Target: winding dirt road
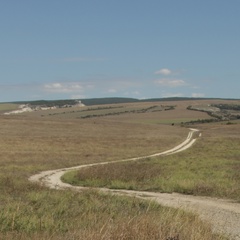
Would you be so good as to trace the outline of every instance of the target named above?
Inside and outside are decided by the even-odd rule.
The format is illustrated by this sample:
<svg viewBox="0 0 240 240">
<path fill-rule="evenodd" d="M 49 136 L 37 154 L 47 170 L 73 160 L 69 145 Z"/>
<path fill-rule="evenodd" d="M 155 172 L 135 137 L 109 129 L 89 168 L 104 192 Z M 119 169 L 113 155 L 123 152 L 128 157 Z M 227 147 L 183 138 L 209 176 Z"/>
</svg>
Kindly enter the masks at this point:
<svg viewBox="0 0 240 240">
<path fill-rule="evenodd" d="M 233 201 L 214 198 L 185 195 L 175 193 L 169 194 L 165 193 L 145 192 L 141 191 L 119 190 L 100 188 L 99 190 L 116 194 L 123 194 L 149 200 L 153 200 L 164 206 L 174 207 L 179 208 L 196 213 L 203 219 L 211 223 L 214 231 L 219 233 L 223 233 L 230 237 L 233 240 L 240 240 L 240 204 Z M 97 163 L 89 164 L 68 168 L 46 171 L 40 173 L 32 176 L 28 179 L 32 182 L 39 183 L 40 184 L 53 189 L 72 189 L 76 191 L 80 191 L 84 189 L 84 187 L 73 186 L 61 181 L 61 177 L 68 171 L 80 169 L 85 167 L 108 164 L 113 162 L 103 162 L 101 163 Z M 151 155 L 122 160 L 114 161 L 115 162 L 134 161 L 157 156 L 164 156 L 177 153 L 185 150 L 193 145 L 196 140 L 193 136 L 201 137 L 201 133 L 196 129 L 191 129 L 185 141 L 179 145 L 169 150 Z"/>
</svg>

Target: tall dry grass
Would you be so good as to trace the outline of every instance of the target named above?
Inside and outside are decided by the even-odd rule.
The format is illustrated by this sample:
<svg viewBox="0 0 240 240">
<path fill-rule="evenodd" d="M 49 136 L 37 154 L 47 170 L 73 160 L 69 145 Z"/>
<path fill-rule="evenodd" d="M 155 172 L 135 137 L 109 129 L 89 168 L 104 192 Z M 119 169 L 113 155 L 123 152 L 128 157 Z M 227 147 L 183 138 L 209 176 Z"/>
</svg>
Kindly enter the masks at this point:
<svg viewBox="0 0 240 240">
<path fill-rule="evenodd" d="M 225 198 L 229 198 L 240 201 L 240 176 L 239 172 L 240 162 L 240 151 L 239 147 L 240 143 L 240 129 L 238 124 L 226 125 L 220 124 L 208 125 L 209 131 L 207 129 L 203 131 L 203 135 L 192 148 L 184 152 L 174 155 L 143 160 L 135 162 L 112 163 L 107 165 L 90 167 L 66 174 L 63 178 L 66 181 L 75 185 L 79 185 L 97 187 L 118 188 L 149 191 L 170 192 L 176 192 L 188 194 L 218 197 Z"/>
<path fill-rule="evenodd" d="M 171 148 L 179 143 L 186 137 L 188 130 L 183 128 L 174 127 L 170 125 L 160 125 L 157 119 L 162 117 L 161 112 L 144 114 L 117 116 L 87 120 L 81 120 L 66 113 L 64 119 L 53 116 L 42 117 L 36 113 L 13 116 L 0 116 L 0 224 L 0 239 L 30 239 L 34 240 L 47 239 L 165 239 L 179 236 L 179 239 L 223 239 L 212 233 L 209 226 L 201 222 L 195 216 L 174 210 L 164 208 L 148 202 L 116 196 L 106 195 L 93 191 L 86 191 L 79 193 L 50 190 L 28 182 L 28 177 L 39 171 L 73 166 L 81 164 L 105 161 L 110 161 L 150 154 Z"/>
<path fill-rule="evenodd" d="M 96 240 L 101 239 L 116 239 L 120 240 L 127 239 L 156 239 L 160 240 L 173 239 L 179 239 L 190 240 L 194 239 L 199 240 L 205 239 L 206 240 L 215 239 L 219 240 L 225 238 L 213 234 L 210 226 L 202 222 L 195 216 L 179 210 L 163 207 L 153 203 L 137 199 L 103 194 L 96 191 L 84 191 L 80 194 L 78 193 L 49 190 L 28 185 L 30 187 L 21 193 L 16 195 L 16 189 L 11 192 L 7 199 L 4 208 L 1 208 L 0 221 L 1 224 L 0 239 L 32 239 L 36 240 L 41 239 L 92 239 Z"/>
</svg>

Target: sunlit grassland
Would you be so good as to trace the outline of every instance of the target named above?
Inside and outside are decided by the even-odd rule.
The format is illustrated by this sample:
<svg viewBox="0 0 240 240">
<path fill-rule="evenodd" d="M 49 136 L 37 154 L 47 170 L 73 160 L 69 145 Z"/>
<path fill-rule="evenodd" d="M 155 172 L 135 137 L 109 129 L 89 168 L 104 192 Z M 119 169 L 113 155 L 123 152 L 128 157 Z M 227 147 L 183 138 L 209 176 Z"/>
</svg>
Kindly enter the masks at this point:
<svg viewBox="0 0 240 240">
<path fill-rule="evenodd" d="M 5 112 L 6 112 L 18 109 L 19 104 L 7 103 L 0 103 L 0 113 Z"/>
<path fill-rule="evenodd" d="M 148 119 L 134 120 L 133 118 L 132 122 L 138 123 L 153 124 L 168 124 L 166 125 L 173 124 L 179 124 L 192 121 L 196 121 L 200 119 L 198 118 L 181 118 L 173 119 L 175 118 L 169 119 L 164 119 L 158 118 L 160 119 Z"/>
<path fill-rule="evenodd" d="M 146 118 L 153 121 L 163 118 L 162 112 L 136 114 L 132 113 L 116 116 L 112 116 L 89 119 L 79 119 L 77 115 L 67 113 L 54 116 L 50 115 L 43 116 L 43 111 L 10 116 L 0 116 L 0 212 L 0 239 L 30 239 L 34 240 L 43 239 L 135 239 L 160 239 L 165 240 L 169 237 L 173 237 L 179 235 L 180 239 L 193 239 L 200 240 L 221 239 L 223 238 L 212 234 L 210 226 L 206 223 L 202 223 L 197 217 L 178 210 L 163 208 L 155 204 L 132 198 L 108 195 L 95 191 L 84 191 L 80 193 L 75 193 L 71 191 L 58 191 L 45 188 L 29 182 L 27 178 L 40 171 L 74 166 L 82 164 L 118 160 L 151 154 L 169 149 L 182 142 L 188 134 L 188 129 L 182 127 L 149 123 L 145 122 Z M 170 120 L 177 117 L 172 113 Z M 139 119 L 138 123 L 131 121 Z M 189 114 L 188 110 L 182 114 Z M 206 116 L 201 112 L 201 116 Z"/>
<path fill-rule="evenodd" d="M 193 147 L 183 152 L 173 155 L 144 160 L 137 162 L 129 162 L 109 164 L 105 166 L 100 166 L 90 167 L 66 174 L 63 179 L 76 185 L 92 186 L 97 187 L 120 188 L 149 191 L 170 192 L 177 192 L 187 194 L 200 195 L 234 199 L 240 201 L 240 148 L 240 131 L 239 124 L 229 125 L 218 124 L 205 126 L 203 130 L 203 137 L 198 140 Z"/>
<path fill-rule="evenodd" d="M 55 117 L 63 119 L 75 118 L 79 119 L 83 118 L 102 117 L 110 115 L 120 115 L 130 113 L 135 113 L 143 111 L 147 111 L 150 108 L 158 109 L 160 110 L 162 109 L 161 105 L 146 104 L 140 105 L 142 104 L 113 104 L 111 105 L 99 105 L 93 106 L 79 107 L 61 108 L 57 108 L 57 109 L 38 112 L 33 113 L 32 115 L 44 117 Z"/>
<path fill-rule="evenodd" d="M 199 240 L 204 239 L 225 239 L 222 237 L 212 234 L 210 226 L 200 221 L 196 216 L 177 210 L 160 206 L 152 202 L 143 201 L 138 199 L 109 195 L 94 191 L 89 190 L 79 193 L 48 190 L 27 184 L 18 187 L 13 189 L 14 182 L 5 182 L 6 187 L 4 201 L 4 208 L 1 208 L 0 220 L 1 224 L 0 239 L 18 239 L 22 240 L 29 239 L 94 239 L 159 239 L 165 240 L 170 237 L 174 237 L 178 236 L 182 239 L 195 239 Z"/>
</svg>

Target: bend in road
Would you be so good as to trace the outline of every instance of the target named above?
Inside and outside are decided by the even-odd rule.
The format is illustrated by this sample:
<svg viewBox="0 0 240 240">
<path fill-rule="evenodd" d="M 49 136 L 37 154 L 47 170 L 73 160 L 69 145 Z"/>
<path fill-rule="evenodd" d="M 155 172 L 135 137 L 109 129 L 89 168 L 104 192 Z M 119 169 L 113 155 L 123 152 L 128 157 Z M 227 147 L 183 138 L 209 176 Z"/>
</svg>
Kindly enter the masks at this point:
<svg viewBox="0 0 240 240">
<path fill-rule="evenodd" d="M 155 201 L 162 205 L 171 207 L 180 208 L 197 213 L 203 220 L 209 221 L 212 225 L 215 232 L 224 233 L 228 235 L 233 240 L 240 240 L 240 204 L 234 201 L 212 198 L 206 197 L 202 197 L 172 193 L 173 194 L 150 192 L 123 190 L 119 190 L 99 188 L 99 190 L 116 194 L 122 194 Z M 60 169 L 41 172 L 41 173 L 34 175 L 29 178 L 30 182 L 40 183 L 40 184 L 53 189 L 72 189 L 76 191 L 81 191 L 86 187 L 74 186 L 62 182 L 61 177 L 68 171 L 75 170 L 86 167 L 119 162 L 134 161 L 157 156 L 164 156 L 177 153 L 185 150 L 192 146 L 197 141 L 193 137 L 194 133 L 199 131 L 196 129 L 191 129 L 185 141 L 173 148 L 169 150 L 147 156 L 138 157 L 127 159 L 110 162 L 95 163 L 82 165 L 74 167 Z M 197 137 L 201 137 L 201 133 L 199 132 Z"/>
</svg>

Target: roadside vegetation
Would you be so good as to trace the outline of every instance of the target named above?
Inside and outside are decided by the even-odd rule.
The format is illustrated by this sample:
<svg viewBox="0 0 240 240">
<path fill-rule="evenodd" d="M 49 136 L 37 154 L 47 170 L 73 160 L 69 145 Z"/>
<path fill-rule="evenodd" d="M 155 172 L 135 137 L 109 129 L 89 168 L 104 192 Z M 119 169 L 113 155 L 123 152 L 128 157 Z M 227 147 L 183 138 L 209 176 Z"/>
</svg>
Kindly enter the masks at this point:
<svg viewBox="0 0 240 240">
<path fill-rule="evenodd" d="M 23 240 L 68 239 L 107 239 L 128 239 L 193 240 L 219 240 L 224 238 L 213 233 L 209 224 L 203 222 L 195 215 L 171 208 L 162 207 L 152 202 L 121 196 L 106 194 L 93 190 L 86 190 L 79 192 L 51 190 L 28 181 L 29 176 L 41 171 L 74 166 L 89 163 L 112 161 L 151 154 L 169 149 L 180 143 L 187 136 L 188 130 L 178 125 L 180 117 L 187 120 L 207 117 L 205 113 L 188 111 L 184 102 L 178 105 L 175 101 L 176 109 L 169 111 L 148 111 L 142 114 L 128 114 L 100 117 L 96 119 L 81 119 L 76 115 L 67 113 L 63 115 L 41 117 L 41 112 L 36 112 L 7 116 L 0 115 L 0 209 L 0 239 L 8 240 L 17 239 Z M 227 146 L 223 145 L 222 152 L 230 160 L 229 177 L 238 178 L 237 168 L 239 152 L 235 150 L 235 145 L 230 149 L 231 157 L 225 152 Z M 234 125 L 224 125 L 228 137 L 239 145 L 239 129 L 233 129 Z M 201 139 L 190 151 L 180 154 L 179 158 L 186 156 L 193 161 L 197 145 L 203 146 L 205 139 Z M 138 169 L 150 167 L 150 172 L 155 176 L 155 170 L 149 165 L 150 159 L 139 163 Z M 215 133 L 213 129 L 206 135 L 207 129 L 203 129 L 204 135 L 209 144 L 215 143 L 212 139 Z M 140 105 L 129 105 L 128 108 L 146 108 L 154 105 L 152 103 L 140 103 Z M 163 173 L 168 168 L 157 167 L 159 160 L 164 161 L 164 159 L 153 159 L 155 167 Z M 219 134 L 213 139 L 225 139 L 224 135 Z M 124 171 L 127 171 L 126 164 Z M 67 111 L 62 109 L 57 111 Z M 222 126 L 217 126 L 220 130 Z M 140 178 L 136 175 L 136 179 Z"/>
<path fill-rule="evenodd" d="M 218 132 L 212 131 L 211 135 L 203 136 L 203 138 L 198 140 L 194 146 L 186 151 L 173 155 L 134 162 L 113 163 L 106 165 L 83 168 L 83 169 L 65 174 L 63 180 L 74 185 L 78 185 L 94 187 L 104 187 L 116 189 L 124 189 L 146 191 L 171 192 L 176 192 L 186 194 L 234 199 L 240 202 L 240 150 L 238 146 L 240 145 L 239 128 L 239 124 L 231 127 L 224 127 L 220 128 L 220 125 L 215 125 Z M 232 136 L 229 137 L 229 133 L 224 131 L 232 131 Z M 219 137 L 220 132 L 223 134 Z"/>
<path fill-rule="evenodd" d="M 26 183 L 17 184 L 14 180 L 10 182 L 8 178 L 4 183 L 4 196 L 1 197 L 1 210 L 0 220 L 1 226 L 0 239 L 18 239 L 22 240 L 31 239 L 89 239 L 95 240 L 102 239 L 170 239 L 184 239 L 188 240 L 195 239 L 199 240 L 206 239 L 224 239 L 223 237 L 212 234 L 211 227 L 207 224 L 200 221 L 197 217 L 192 214 L 186 213 L 180 210 L 175 210 L 170 208 L 162 207 L 157 204 L 137 199 L 120 196 L 107 195 L 96 191 L 87 190 L 80 193 L 75 193 L 71 191 L 66 192 L 46 189 Z"/>
</svg>

